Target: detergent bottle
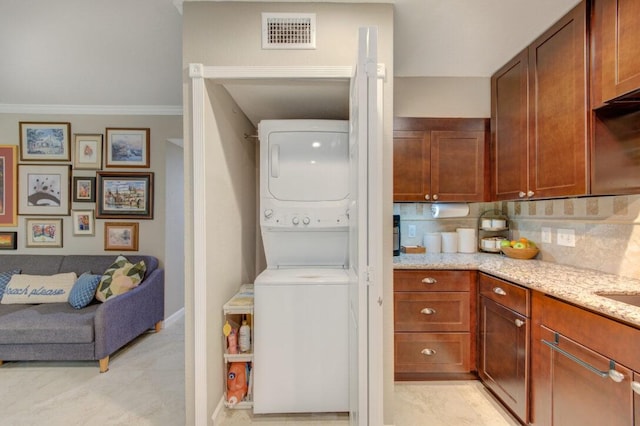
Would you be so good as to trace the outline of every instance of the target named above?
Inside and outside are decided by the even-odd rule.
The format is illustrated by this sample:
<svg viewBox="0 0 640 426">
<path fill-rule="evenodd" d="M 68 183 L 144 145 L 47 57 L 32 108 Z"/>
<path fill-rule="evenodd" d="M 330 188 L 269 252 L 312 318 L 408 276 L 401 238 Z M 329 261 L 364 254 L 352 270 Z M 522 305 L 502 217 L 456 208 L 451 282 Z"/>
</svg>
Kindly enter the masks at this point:
<svg viewBox="0 0 640 426">
<path fill-rule="evenodd" d="M 240 328 L 239 329 L 239 346 L 240 352 L 248 352 L 251 347 L 250 331 L 250 327 L 247 323 L 246 319 L 244 319 Z"/>
</svg>

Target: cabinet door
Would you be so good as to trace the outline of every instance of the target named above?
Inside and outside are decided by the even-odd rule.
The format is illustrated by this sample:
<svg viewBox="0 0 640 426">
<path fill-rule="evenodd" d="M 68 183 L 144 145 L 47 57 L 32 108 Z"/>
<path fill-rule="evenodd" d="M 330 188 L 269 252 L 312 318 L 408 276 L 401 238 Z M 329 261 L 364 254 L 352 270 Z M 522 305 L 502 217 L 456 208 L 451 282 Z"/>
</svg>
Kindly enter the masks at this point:
<svg viewBox="0 0 640 426">
<path fill-rule="evenodd" d="M 526 49 L 494 74 L 491 79 L 491 129 L 492 181 L 493 185 L 492 194 L 494 200 L 513 200 L 526 197 L 528 186 L 528 80 L 528 56 Z"/>
<path fill-rule="evenodd" d="M 395 343 L 394 351 L 395 357 L 395 373 L 397 378 L 408 378 L 414 373 L 418 378 L 420 373 L 468 373 L 470 369 L 470 333 L 395 333 L 394 337 Z"/>
<path fill-rule="evenodd" d="M 529 100 L 530 118 L 529 155 L 529 190 L 533 192 L 530 197 L 540 198 L 587 194 L 587 182 L 586 156 L 587 150 L 587 63 L 586 24 L 585 1 L 581 3 L 559 21 L 529 46 Z"/>
<path fill-rule="evenodd" d="M 495 393 L 510 410 L 524 422 L 528 422 L 528 359 L 529 323 L 525 317 L 485 297 L 480 297 L 480 348 L 478 372 L 485 385 Z"/>
<path fill-rule="evenodd" d="M 596 107 L 603 103 L 632 91 L 640 89 L 640 29 L 640 0 L 595 0 L 593 6 L 592 34 L 594 58 L 593 81 L 592 86 L 593 92 L 593 106 Z"/>
<path fill-rule="evenodd" d="M 431 131 L 431 198 L 435 201 L 487 201 L 487 194 L 485 182 L 488 178 L 486 157 L 488 152 L 484 132 L 452 131 Z"/>
<path fill-rule="evenodd" d="M 542 399 L 542 388 L 535 399 L 535 404 L 544 404 L 544 410 L 536 410 L 539 414 L 536 419 L 535 425 L 549 425 L 562 426 L 566 425 L 597 426 L 605 425 L 612 426 L 633 425 L 633 392 L 629 391 L 632 371 L 616 364 L 614 369 L 623 375 L 622 382 L 616 382 L 608 376 L 603 377 L 586 367 L 587 364 L 604 372 L 610 370 L 610 359 L 605 357 L 546 327 L 540 326 L 541 341 L 547 342 L 561 350 L 556 350 L 541 342 L 539 347 L 540 361 L 538 374 L 546 376 L 546 388 Z M 548 418 L 542 418 L 539 413 L 547 412 Z"/>
<path fill-rule="evenodd" d="M 394 201 L 425 201 L 425 197 L 430 194 L 429 180 L 430 160 L 430 138 L 428 132 L 420 131 L 394 131 L 393 150 L 393 166 L 394 174 L 393 183 Z"/>
</svg>

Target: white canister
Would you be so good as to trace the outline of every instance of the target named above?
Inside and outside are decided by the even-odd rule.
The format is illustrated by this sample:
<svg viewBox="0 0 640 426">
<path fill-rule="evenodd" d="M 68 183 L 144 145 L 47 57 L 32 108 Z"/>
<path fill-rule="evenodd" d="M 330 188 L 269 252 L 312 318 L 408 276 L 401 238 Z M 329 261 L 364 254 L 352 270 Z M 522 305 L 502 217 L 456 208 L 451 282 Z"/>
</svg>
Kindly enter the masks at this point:
<svg viewBox="0 0 640 426">
<path fill-rule="evenodd" d="M 441 234 L 442 238 L 442 253 L 456 253 L 458 250 L 458 236 L 457 232 L 444 232 Z"/>
<path fill-rule="evenodd" d="M 496 246 L 496 244 L 495 246 L 496 241 L 494 238 L 490 237 L 484 237 L 486 238 L 482 238 L 481 242 L 483 250 L 495 250 Z"/>
<path fill-rule="evenodd" d="M 465 253 L 473 253 L 477 251 L 477 243 L 476 230 L 473 228 L 457 228 L 458 246 L 458 252 Z"/>
<path fill-rule="evenodd" d="M 441 248 L 442 238 L 440 233 L 426 233 L 423 238 L 423 244 L 426 249 L 426 253 L 441 253 Z"/>
<path fill-rule="evenodd" d="M 485 229 L 489 229 L 492 228 L 492 220 L 490 219 L 482 219 L 481 224 L 481 228 Z"/>
</svg>

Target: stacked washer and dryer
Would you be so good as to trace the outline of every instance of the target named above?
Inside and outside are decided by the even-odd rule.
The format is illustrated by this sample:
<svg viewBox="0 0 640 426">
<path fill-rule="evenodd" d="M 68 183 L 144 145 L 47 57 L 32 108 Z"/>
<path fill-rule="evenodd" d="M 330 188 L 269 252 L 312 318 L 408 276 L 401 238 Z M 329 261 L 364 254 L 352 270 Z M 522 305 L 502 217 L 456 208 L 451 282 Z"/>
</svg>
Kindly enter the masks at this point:
<svg viewBox="0 0 640 426">
<path fill-rule="evenodd" d="M 264 120 L 259 123 L 258 132 L 260 147 L 260 224 L 267 264 L 267 268 L 255 279 L 254 361 L 254 413 L 345 412 L 349 410 L 348 337 L 348 239 L 349 153 L 348 121 L 326 120 Z"/>
</svg>

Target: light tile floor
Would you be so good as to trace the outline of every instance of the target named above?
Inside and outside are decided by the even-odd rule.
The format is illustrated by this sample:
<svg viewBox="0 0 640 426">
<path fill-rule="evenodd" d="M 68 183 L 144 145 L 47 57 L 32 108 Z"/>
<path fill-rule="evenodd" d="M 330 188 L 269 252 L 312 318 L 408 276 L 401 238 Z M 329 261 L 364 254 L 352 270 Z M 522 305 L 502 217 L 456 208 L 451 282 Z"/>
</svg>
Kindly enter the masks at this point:
<svg viewBox="0 0 640 426">
<path fill-rule="evenodd" d="M 100 375 L 96 362 L 8 362 L 0 367 L 0 426 L 121 426 L 184 426 L 185 411 L 184 394 L 184 316 L 168 325 L 158 334 L 151 332 L 143 335 L 112 357 L 109 372 Z M 395 426 L 457 426 L 461 425 L 488 426 L 512 426 L 517 424 L 497 403 L 478 381 L 447 382 L 395 383 Z M 216 426 L 274 426 L 278 425 L 315 426 L 348 426 L 347 414 L 295 415 L 288 416 L 272 415 L 253 416 L 248 410 L 225 410 Z"/>
</svg>

